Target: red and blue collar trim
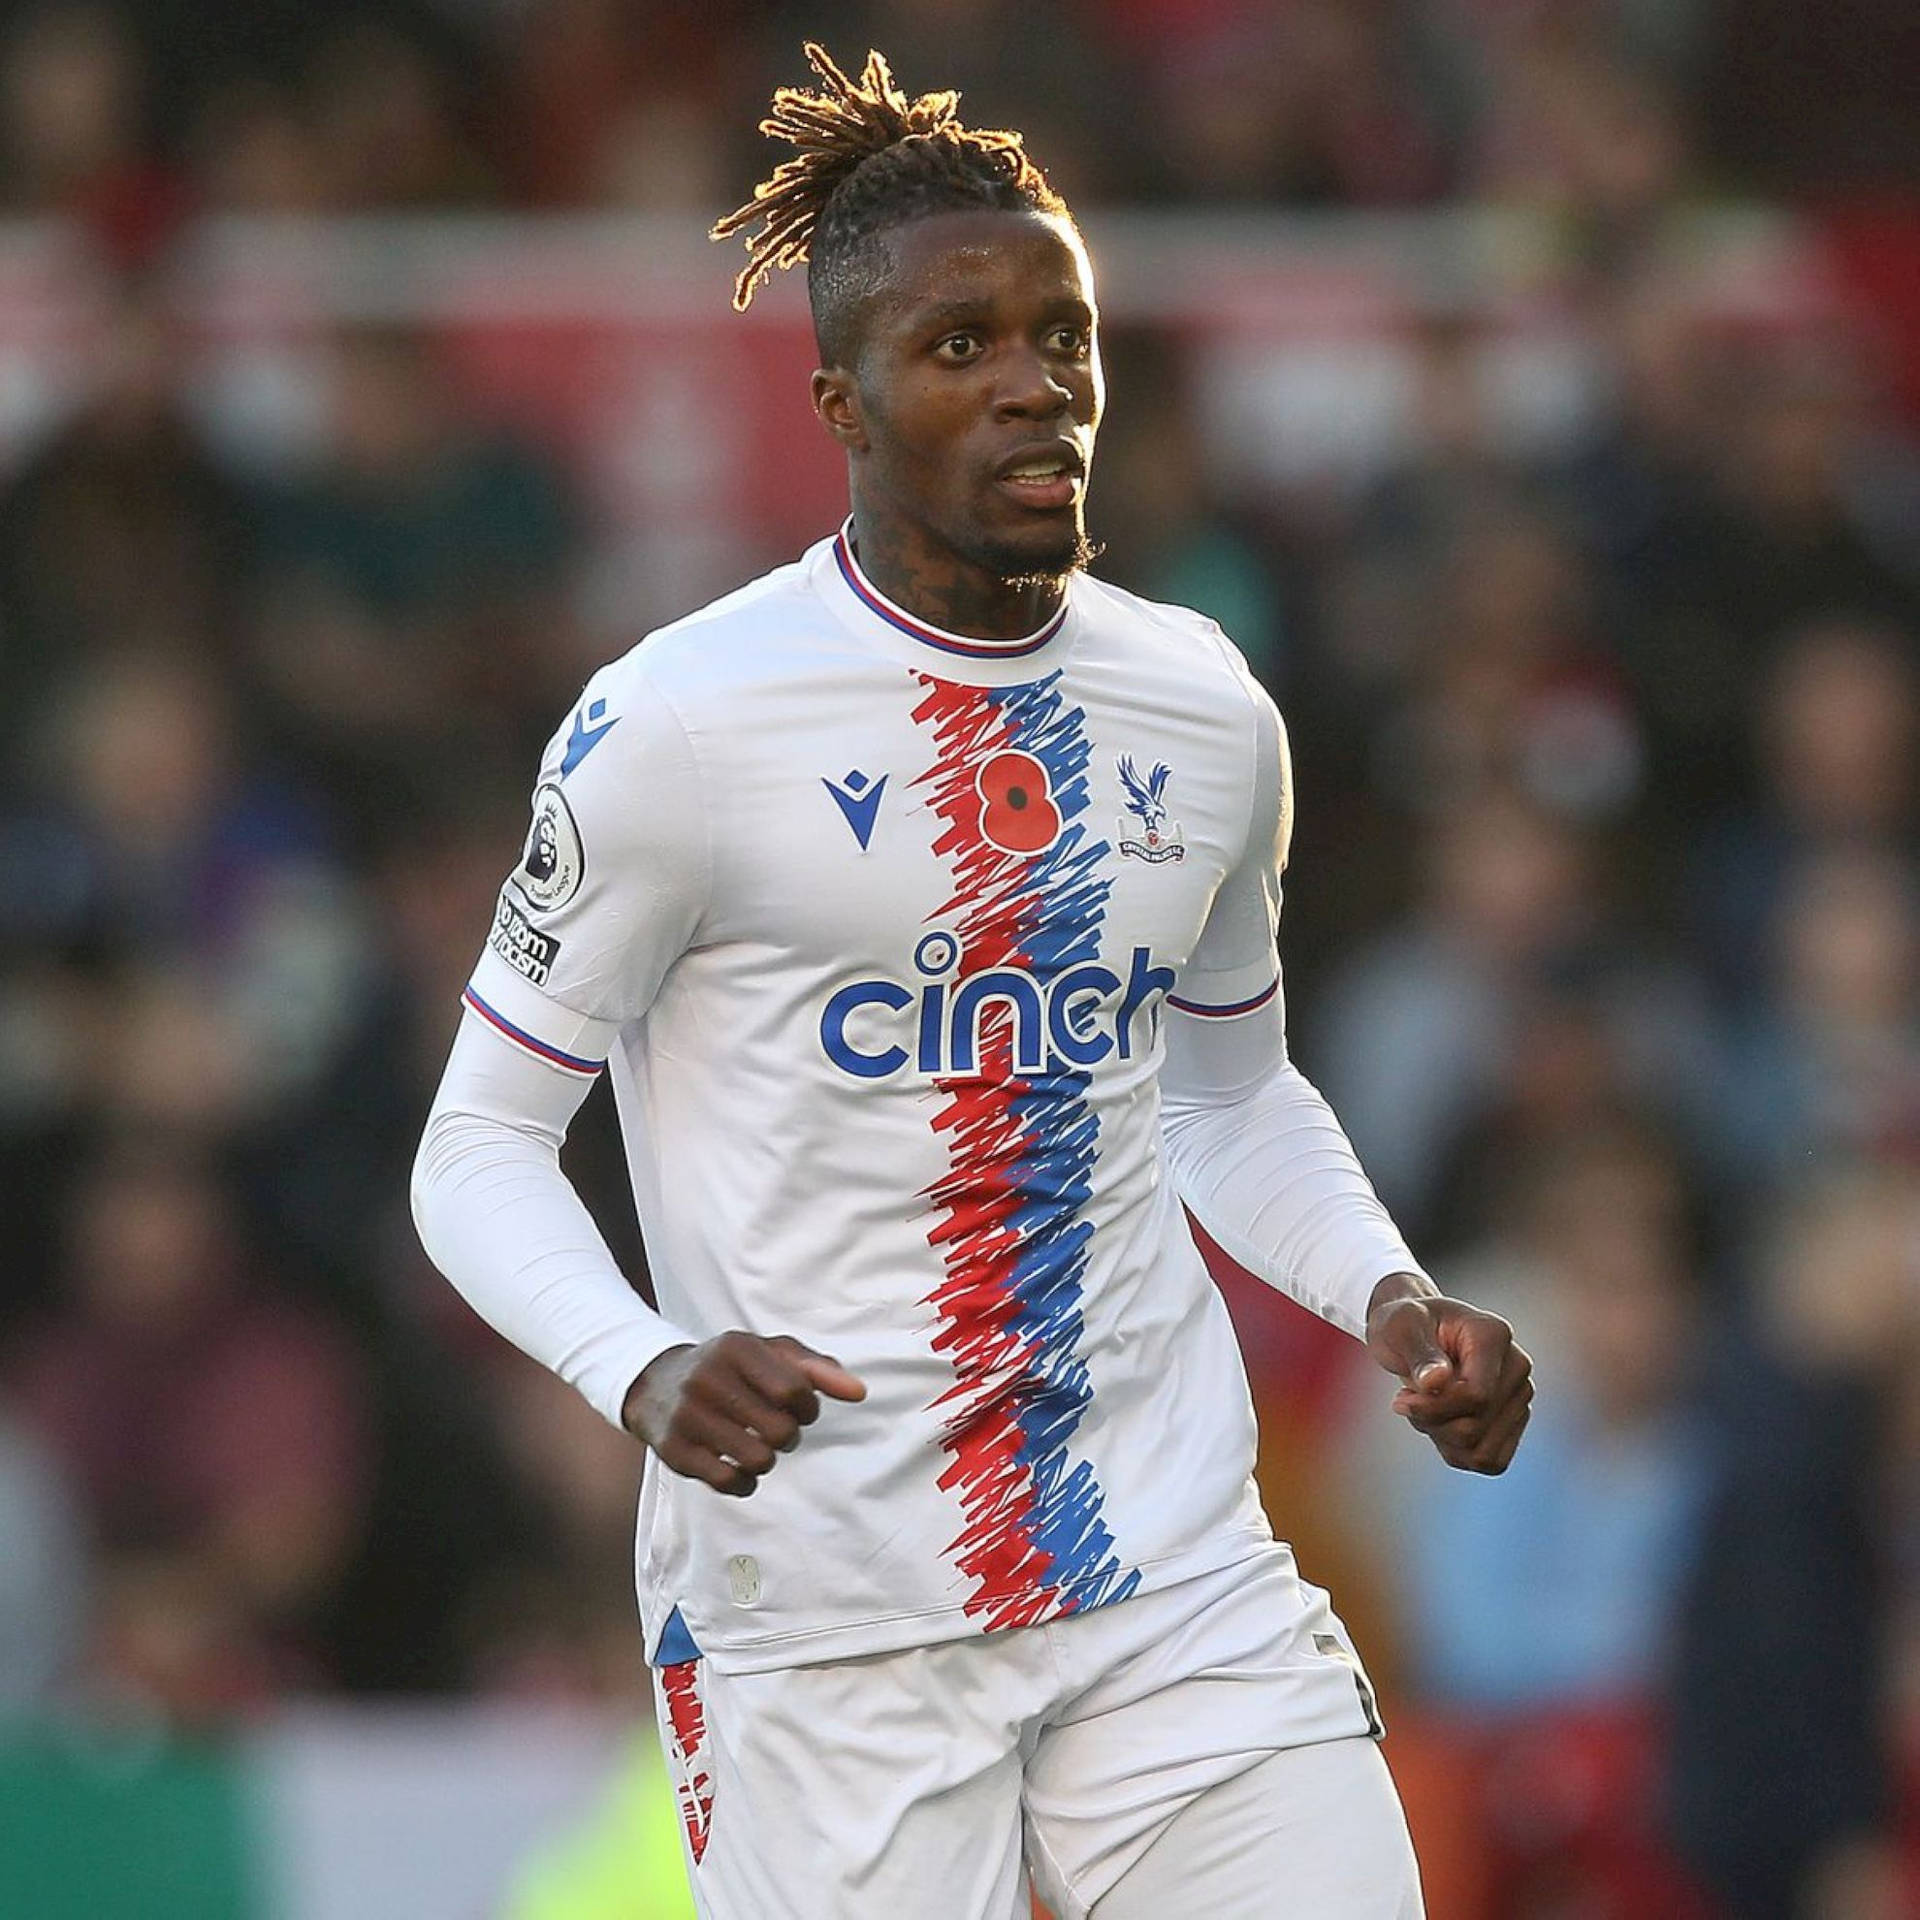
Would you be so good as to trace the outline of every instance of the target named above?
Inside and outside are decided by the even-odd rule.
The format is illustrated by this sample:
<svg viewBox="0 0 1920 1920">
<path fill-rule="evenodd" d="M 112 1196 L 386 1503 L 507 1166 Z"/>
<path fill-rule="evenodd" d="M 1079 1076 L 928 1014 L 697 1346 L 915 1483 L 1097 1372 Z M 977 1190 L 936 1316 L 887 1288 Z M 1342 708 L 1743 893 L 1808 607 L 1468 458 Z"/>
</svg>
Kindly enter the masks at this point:
<svg viewBox="0 0 1920 1920">
<path fill-rule="evenodd" d="M 880 593 L 864 576 L 853 553 L 845 526 L 835 536 L 833 547 L 835 561 L 848 588 L 872 613 L 917 641 L 947 653 L 973 659 L 1018 659 L 1038 651 L 1058 634 L 1067 617 L 1068 607 L 1064 599 L 1060 609 L 1035 634 L 1005 642 L 955 635 L 917 620 Z"/>
</svg>

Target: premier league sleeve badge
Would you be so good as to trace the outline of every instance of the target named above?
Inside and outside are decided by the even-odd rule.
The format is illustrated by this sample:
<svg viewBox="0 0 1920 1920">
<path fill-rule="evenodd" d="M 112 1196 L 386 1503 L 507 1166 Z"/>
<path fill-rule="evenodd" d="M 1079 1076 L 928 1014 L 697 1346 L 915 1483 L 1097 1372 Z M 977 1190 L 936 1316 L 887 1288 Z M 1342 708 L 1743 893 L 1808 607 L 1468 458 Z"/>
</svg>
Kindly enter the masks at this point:
<svg viewBox="0 0 1920 1920">
<path fill-rule="evenodd" d="M 548 782 L 536 789 L 533 816 L 521 860 L 509 879 L 534 908 L 544 913 L 559 910 L 576 895 L 584 876 L 584 856 L 577 824 L 558 784 Z"/>
</svg>

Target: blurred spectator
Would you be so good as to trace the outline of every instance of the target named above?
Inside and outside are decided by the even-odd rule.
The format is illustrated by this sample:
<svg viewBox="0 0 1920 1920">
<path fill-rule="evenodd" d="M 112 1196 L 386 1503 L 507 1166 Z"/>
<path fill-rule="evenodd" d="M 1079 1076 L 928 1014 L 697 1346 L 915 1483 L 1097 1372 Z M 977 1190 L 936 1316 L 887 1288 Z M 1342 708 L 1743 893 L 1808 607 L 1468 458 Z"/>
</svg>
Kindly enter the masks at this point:
<svg viewBox="0 0 1920 1920">
<path fill-rule="evenodd" d="M 1913 868 L 1887 852 L 1844 849 L 1806 857 L 1784 879 L 1771 929 L 1773 994 L 1735 1031 L 1720 1130 L 1733 1172 L 1752 1183 L 1785 1178 L 1811 1160 L 1840 1153 L 1920 1152 L 1920 897 Z"/>
<path fill-rule="evenodd" d="M 1593 945 L 1550 954 L 1511 991 L 1504 1070 L 1484 1106 L 1465 1124 L 1440 1164 L 1429 1233 L 1439 1255 L 1470 1246 L 1494 1229 L 1516 1170 L 1639 1115 L 1669 1132 L 1690 1176 L 1707 1163 L 1717 1124 L 1717 1033 L 1709 1008 L 1686 972 L 1616 946 Z"/>
<path fill-rule="evenodd" d="M 240 1590 L 210 1556 L 189 1547 L 131 1547 L 102 1556 L 100 1589 L 87 1651 L 87 1684 L 97 1703 L 111 1713 L 159 1720 L 190 1735 L 211 1736 L 266 1711 L 287 1692 L 312 1688 L 326 1678 L 317 1666 L 297 1650 L 278 1644 L 250 1611 Z"/>
<path fill-rule="evenodd" d="M 1589 551 L 1500 431 L 1491 396 L 1500 342 L 1483 323 L 1444 313 L 1421 324 L 1414 337 L 1407 441 L 1397 459 L 1362 496 L 1344 538 L 1311 542 L 1304 557 L 1309 581 L 1318 581 L 1320 619 L 1290 692 L 1300 705 L 1294 740 L 1303 792 L 1316 791 L 1337 820 L 1340 885 L 1299 918 L 1330 922 L 1339 938 L 1347 908 L 1383 865 L 1404 865 L 1408 817 L 1451 806 L 1489 782 L 1583 826 L 1621 821 L 1639 796 L 1647 766 L 1643 725 L 1617 661 Z M 1373 919 L 1397 902 L 1370 901 Z"/>
<path fill-rule="evenodd" d="M 1601 461 L 1587 468 L 1595 504 L 1615 498 L 1657 507 L 1660 516 L 1630 540 L 1598 535 L 1611 560 L 1610 581 L 1629 681 L 1653 731 L 1657 797 L 1676 827 L 1735 798 L 1751 805 L 1755 789 L 1750 757 L 1752 697 L 1791 634 L 1820 623 L 1854 623 L 1908 635 L 1920 629 L 1920 582 L 1908 554 L 1880 531 L 1886 513 L 1871 491 L 1888 480 L 1870 428 L 1869 399 L 1848 347 L 1836 336 L 1790 339 L 1768 346 L 1724 343 L 1717 364 L 1698 375 L 1695 389 L 1711 403 L 1700 418 L 1660 403 L 1660 357 L 1681 356 L 1669 370 L 1675 382 L 1702 344 L 1685 349 L 1682 335 L 1661 346 L 1656 332 L 1638 388 L 1670 421 L 1658 442 L 1645 433 L 1637 451 L 1622 442 L 1610 453 L 1612 489 Z M 1676 316 L 1653 327 L 1684 325 Z"/>
<path fill-rule="evenodd" d="M 642 4 L 637 0 L 538 0 L 521 11 L 507 46 L 507 83 L 516 98 L 511 149 L 503 155 L 512 182 L 536 205 L 605 202 L 655 211 L 696 210 L 709 217 L 732 201 L 739 174 L 747 167 L 740 136 L 752 119 L 728 109 L 745 87 L 743 66 L 759 64 L 738 0 L 707 4 Z M 797 52 L 799 34 L 766 37 L 787 58 Z M 807 33 L 827 31 L 810 19 Z"/>
<path fill-rule="evenodd" d="M 1714 563 L 1712 489 L 1721 375 L 1712 331 L 1700 310 L 1698 295 L 1674 266 L 1651 266 L 1596 285 L 1589 314 L 1595 337 L 1596 404 L 1582 434 L 1550 478 L 1594 571 L 1594 589 L 1614 656 L 1623 667 L 1647 741 L 1648 770 L 1657 795 L 1670 801 L 1676 822 L 1700 804 L 1722 806 L 1740 771 L 1730 738 L 1739 726 L 1748 637 L 1713 622 L 1703 611 Z"/>
<path fill-rule="evenodd" d="M 448 70 L 437 64 L 422 44 L 385 20 L 371 14 L 341 24 L 318 50 L 306 88 L 310 119 L 333 206 L 349 212 L 379 208 L 424 209 L 469 203 L 485 197 L 487 182 L 480 158 L 461 127 Z"/>
<path fill-rule="evenodd" d="M 137 645 L 185 647 L 224 669 L 232 656 L 257 528 L 250 503 L 214 459 L 183 403 L 189 361 L 180 321 L 156 283 L 132 282 L 120 288 L 91 349 L 80 359 L 78 404 L 0 494 L 0 620 L 8 639 L 0 654 L 0 746 L 15 754 L 53 685 L 82 676 L 100 653 Z"/>
<path fill-rule="evenodd" d="M 301 1262 L 356 1298 L 360 1315 L 376 1324 L 411 1323 L 458 1308 L 420 1255 L 407 1210 L 404 1178 L 394 1176 L 415 1142 L 459 1017 L 459 1001 L 525 829 L 526 793 L 519 780 L 492 782 L 478 766 L 464 786 L 425 779 L 358 848 L 367 919 L 365 990 L 326 1072 L 258 1123 L 244 1153 L 258 1208 Z"/>
<path fill-rule="evenodd" d="M 1412 386 L 1405 429 L 1406 442 L 1395 465 L 1381 477 L 1359 509 L 1354 542 L 1363 562 L 1376 556 L 1400 569 L 1444 567 L 1452 544 L 1471 529 L 1519 512 L 1524 483 L 1504 449 L 1488 401 L 1486 375 L 1489 334 L 1474 316 L 1443 312 L 1421 316 L 1412 340 Z"/>
<path fill-rule="evenodd" d="M 489 1357 L 490 1412 L 502 1432 L 514 1471 L 534 1497 L 542 1523 L 524 1542 L 524 1558 L 499 1570 L 476 1592 L 464 1622 L 472 1682 L 485 1692 L 539 1699 L 615 1704 L 639 1716 L 649 1708 L 648 1679 L 630 1592 L 633 1524 L 643 1455 L 631 1438 L 608 1424 L 561 1382 L 520 1356 L 495 1351 Z"/>
<path fill-rule="evenodd" d="M 305 103 L 291 86 L 251 77 L 210 92 L 199 111 L 187 146 L 196 193 L 208 213 L 278 216 L 316 215 L 331 210 L 336 190 L 322 138 Z"/>
<path fill-rule="evenodd" d="M 1127 337 L 1103 348 L 1110 381 L 1121 400 L 1105 418 L 1099 448 L 1101 481 L 1095 524 L 1103 540 L 1102 573 L 1148 598 L 1190 606 L 1218 621 L 1269 690 L 1282 691 L 1289 662 L 1280 590 L 1259 532 L 1232 511 L 1209 476 L 1197 409 L 1176 357 L 1152 337 Z"/>
<path fill-rule="evenodd" d="M 1580 540 L 1610 569 L 1628 595 L 1647 592 L 1647 573 L 1670 543 L 1696 533 L 1715 427 L 1712 405 L 1717 393 L 1711 329 L 1700 310 L 1699 297 L 1674 262 L 1653 263 L 1595 284 L 1586 314 L 1592 329 L 1598 399 L 1581 440 L 1566 463 L 1564 492 L 1577 511 Z M 1684 671 L 1686 661 L 1667 662 L 1670 671 Z"/>
<path fill-rule="evenodd" d="M 1676 100 L 1658 74 L 1625 58 L 1602 24 L 1580 16 L 1588 10 L 1540 8 L 1507 31 L 1489 34 L 1487 50 L 1496 53 L 1467 171 L 1471 185 L 1491 198 L 1527 201 L 1562 214 L 1580 254 L 1598 267 L 1613 268 L 1648 247 L 1685 181 L 1688 144 Z"/>
<path fill-rule="evenodd" d="M 536 1689 L 544 1672 L 558 1691 L 600 1688 L 582 1675 L 611 1645 L 570 1641 L 570 1622 L 592 1618 L 630 1592 L 630 1570 L 596 1587 L 549 1578 L 564 1552 L 537 1476 L 512 1458 L 513 1432 L 484 1386 L 502 1357 L 494 1340 L 427 1264 L 409 1217 L 403 1173 L 459 1016 L 459 996 L 525 827 L 526 795 L 521 780 L 495 787 L 477 766 L 463 785 L 427 778 L 358 848 L 369 908 L 368 985 L 354 1028 L 324 1076 L 251 1128 L 238 1156 L 251 1209 L 295 1268 L 337 1301 L 368 1347 L 378 1392 L 378 1463 L 361 1548 L 331 1597 L 326 1633 L 343 1682 L 356 1689 L 415 1692 L 477 1684 Z M 617 1134 L 597 1094 L 570 1133 L 566 1159 L 629 1273 L 645 1272 Z"/>
<path fill-rule="evenodd" d="M 1744 0 L 1744 5 L 1709 9 L 1711 33 L 1700 70 L 1704 110 L 1722 165 L 1761 193 L 1818 195 L 1896 193 L 1920 183 L 1920 153 L 1906 80 L 1916 57 L 1915 17 L 1905 0 L 1835 0 L 1815 19 L 1794 0 Z"/>
<path fill-rule="evenodd" d="M 290 0 L 147 0 L 142 22 L 159 83 L 168 97 L 170 144 L 183 156 L 200 202 L 213 211 L 275 214 L 445 209 L 491 200 L 498 186 L 482 136 L 497 126 L 487 45 L 475 22 L 427 0 L 390 0 L 377 11 L 302 7 Z M 191 36 L 203 57 L 190 64 L 181 60 L 180 35 Z"/>
<path fill-rule="evenodd" d="M 424 740 L 443 764 L 530 763 L 546 730 L 579 685 L 578 661 L 568 644 L 562 568 L 572 552 L 572 512 L 555 473 L 526 447 L 463 411 L 434 343 L 410 329 L 366 330 L 338 342 L 332 442 L 326 465 L 287 492 L 270 512 L 257 667 L 285 742 L 327 772 L 330 789 L 361 831 L 373 832 L 418 770 Z"/>
<path fill-rule="evenodd" d="M 1440 1174 L 1471 1130 L 1496 1108 L 1517 1062 L 1516 1043 L 1533 985 L 1568 953 L 1606 952 L 1613 937 L 1590 843 L 1518 795 L 1497 789 L 1468 791 L 1434 816 L 1425 839 L 1416 911 L 1356 958 L 1329 996 L 1324 1032 L 1313 1053 L 1316 1069 L 1383 1197 L 1397 1213 L 1421 1228 L 1436 1218 Z M 1603 973 L 1610 1047 L 1649 1076 L 1680 1068 L 1668 1027 L 1671 994 L 1646 990 L 1646 969 L 1637 962 Z"/>
<path fill-rule="evenodd" d="M 1619 814 L 1636 792 L 1643 762 L 1637 723 L 1625 689 L 1588 632 L 1587 581 L 1580 557 L 1564 538 L 1538 518 L 1505 511 L 1462 526 L 1445 547 L 1436 600 L 1425 608 L 1420 649 L 1400 710 L 1383 715 L 1375 748 L 1375 781 L 1402 810 L 1423 810 L 1438 796 L 1469 792 L 1486 783 L 1514 784 L 1540 805 L 1576 821 L 1602 821 Z"/>
<path fill-rule="evenodd" d="M 144 71 L 140 51 L 123 18 L 111 7 L 54 2 L 19 19 L 0 50 L 0 174 L 11 210 L 76 216 L 115 264 L 141 268 L 153 262 L 184 208 L 179 181 L 152 157 L 144 114 Z"/>
<path fill-rule="evenodd" d="M 1293 747 L 1303 789 L 1352 802 L 1345 819 L 1362 823 L 1334 856 L 1347 871 L 1341 895 L 1316 905 L 1316 919 L 1330 918 L 1355 885 L 1352 869 L 1364 872 L 1405 836 L 1404 812 L 1444 793 L 1399 764 L 1417 686 L 1454 640 L 1450 619 L 1440 611 L 1448 580 L 1464 577 L 1464 551 L 1475 530 L 1537 525 L 1523 507 L 1523 476 L 1501 440 L 1489 401 L 1487 372 L 1492 343 L 1483 324 L 1454 312 L 1422 316 L 1408 340 L 1411 392 L 1395 455 L 1345 512 L 1290 514 L 1305 590 L 1318 596 L 1317 620 L 1296 660 L 1287 691 L 1311 724 L 1294 726 Z M 1565 599 L 1564 564 L 1553 599 Z"/>
<path fill-rule="evenodd" d="M 45 1448 L 15 1419 L 9 1402 L 0 1398 L 0 1538 L 7 1546 L 0 1558 L 0 1729 L 28 1714 L 45 1711 L 57 1702 L 84 1631 L 87 1600 L 82 1529 L 66 1487 Z"/>
<path fill-rule="evenodd" d="M 1795 620 L 1826 614 L 1859 615 L 1913 627 L 1920 591 L 1909 545 L 1883 553 L 1878 546 L 1879 518 L 1860 495 L 1878 466 L 1869 464 L 1873 396 L 1863 367 L 1842 338 L 1800 338 L 1751 356 L 1726 430 L 1720 486 L 1728 513 L 1720 585 L 1724 618 L 1766 636 Z"/>
<path fill-rule="evenodd" d="M 1617 1125 L 1590 1131 L 1520 1159 L 1507 1181 L 1504 1228 L 1441 1268 L 1446 1289 L 1505 1313 L 1521 1329 L 1536 1364 L 1540 1395 L 1522 1452 L 1498 1483 L 1449 1472 L 1429 1455 L 1411 1458 L 1396 1431 L 1368 1507 L 1391 1513 L 1392 1562 L 1419 1695 L 1429 1701 L 1502 1712 L 1649 1700 L 1666 1673 L 1674 1612 L 1697 1506 L 1701 1460 L 1689 1403 L 1696 1376 L 1698 1267 L 1681 1168 L 1655 1134 Z"/>
<path fill-rule="evenodd" d="M 1682 1620 L 1672 1733 L 1677 1823 L 1687 1851 L 1739 1920 L 1888 1920 L 1912 1910 L 1889 1844 L 1893 1783 L 1886 1714 L 1890 1619 L 1888 1509 L 1893 1488 L 1911 1505 L 1913 1458 L 1896 1459 L 1892 1414 L 1910 1390 L 1920 1326 L 1920 1192 L 1911 1173 L 1854 1165 L 1800 1187 L 1759 1248 L 1759 1311 L 1752 1339 L 1717 1339 L 1713 1349 L 1713 1437 L 1710 1490 Z"/>
<path fill-rule="evenodd" d="M 1686 909 L 1696 948 L 1718 990 L 1735 1006 L 1746 1007 L 1765 982 L 1764 960 L 1780 897 L 1802 863 L 1825 851 L 1912 850 L 1920 817 L 1916 817 L 1915 757 L 1920 741 L 1920 652 L 1904 633 L 1832 619 L 1814 623 L 1789 637 L 1755 704 L 1753 756 L 1757 802 L 1725 815 L 1696 841 L 1686 866 Z"/>
<path fill-rule="evenodd" d="M 1162 194 L 1237 203 L 1399 205 L 1432 197 L 1444 181 L 1444 155 L 1426 102 L 1416 85 L 1397 9 L 1382 4 L 1338 5 L 1321 0 L 1280 8 L 1253 5 L 1193 6 L 1141 0 L 1110 10 L 1134 60 L 1133 83 L 1144 91 L 1144 132 L 1155 169 L 1145 184 Z"/>
<path fill-rule="evenodd" d="M 611 129 L 599 159 L 594 198 L 619 210 L 656 215 L 710 215 L 713 208 L 726 205 L 739 177 L 718 116 L 706 99 L 685 93 L 641 98 Z"/>
<path fill-rule="evenodd" d="M 0 875 L 65 908 L 40 934 L 49 946 L 92 936 L 114 955 L 136 956 L 142 989 L 129 995 L 119 1058 L 100 1061 L 99 1097 L 120 1104 L 140 1101 L 144 1038 L 158 1039 L 161 1010 L 172 1006 L 221 1035 L 208 1063 L 226 1074 L 235 1114 L 312 1077 L 324 1064 L 355 1001 L 358 940 L 351 903 L 343 893 L 316 808 L 299 787 L 249 769 L 228 686 L 182 652 L 113 655 L 72 685 L 49 721 L 50 749 L 40 791 L 0 837 Z"/>
<path fill-rule="evenodd" d="M 367 1407 L 359 1367 L 332 1328 L 276 1296 L 246 1250 L 219 1178 L 202 1152 L 178 1138 L 122 1137 L 95 1157 L 75 1195 L 65 1300 L 22 1342 L 15 1372 L 22 1405 L 83 1493 L 107 1564 L 99 1649 L 109 1681 L 179 1679 L 186 1691 L 171 1703 L 199 1718 L 202 1664 L 154 1651 L 197 1640 L 266 1686 L 318 1672 L 313 1623 L 358 1535 L 367 1481 Z"/>
</svg>

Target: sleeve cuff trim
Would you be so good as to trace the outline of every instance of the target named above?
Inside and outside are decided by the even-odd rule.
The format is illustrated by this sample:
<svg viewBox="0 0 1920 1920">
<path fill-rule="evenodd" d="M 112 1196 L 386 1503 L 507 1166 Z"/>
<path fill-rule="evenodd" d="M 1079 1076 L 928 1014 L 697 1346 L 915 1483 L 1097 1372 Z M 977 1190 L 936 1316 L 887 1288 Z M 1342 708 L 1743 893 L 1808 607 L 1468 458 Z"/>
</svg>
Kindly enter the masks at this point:
<svg viewBox="0 0 1920 1920">
<path fill-rule="evenodd" d="M 599 1073 L 604 1063 L 574 1056 L 550 1045 L 513 1023 L 486 1002 L 472 987 L 468 985 L 463 994 L 464 1003 L 499 1032 L 542 1060 L 570 1072 L 591 1078 Z"/>
<path fill-rule="evenodd" d="M 1167 1003 L 1182 1012 L 1202 1018 L 1223 1019 L 1237 1017 L 1254 1011 L 1268 1004 L 1278 991 L 1279 981 L 1277 975 L 1264 989 L 1249 998 L 1226 1005 L 1211 1005 L 1195 1002 L 1169 993 Z"/>
</svg>

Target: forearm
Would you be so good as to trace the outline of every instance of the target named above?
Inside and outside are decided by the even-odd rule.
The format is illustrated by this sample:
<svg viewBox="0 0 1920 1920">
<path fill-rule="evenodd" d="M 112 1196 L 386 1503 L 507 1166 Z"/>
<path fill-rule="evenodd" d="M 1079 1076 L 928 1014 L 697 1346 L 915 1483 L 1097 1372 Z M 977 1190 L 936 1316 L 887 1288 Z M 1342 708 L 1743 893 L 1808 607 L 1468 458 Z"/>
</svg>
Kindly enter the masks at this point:
<svg viewBox="0 0 1920 1920">
<path fill-rule="evenodd" d="M 634 1380 L 659 1354 L 692 1339 L 647 1306 L 628 1283 L 559 1164 L 559 1147 L 582 1092 L 467 1020 L 464 1024 L 416 1156 L 412 1184 L 413 1217 L 428 1255 L 481 1317 L 509 1340 L 574 1386 L 613 1424 L 620 1425 L 623 1401 Z"/>
<path fill-rule="evenodd" d="M 1344 1131 L 1319 1092 L 1287 1061 L 1275 1030 L 1237 1021 L 1242 1031 L 1183 1035 L 1178 1062 L 1163 1086 L 1163 1134 L 1176 1189 L 1192 1213 L 1231 1257 L 1323 1318 L 1361 1337 L 1373 1307 L 1412 1290 L 1435 1292 L 1368 1181 Z"/>
</svg>

